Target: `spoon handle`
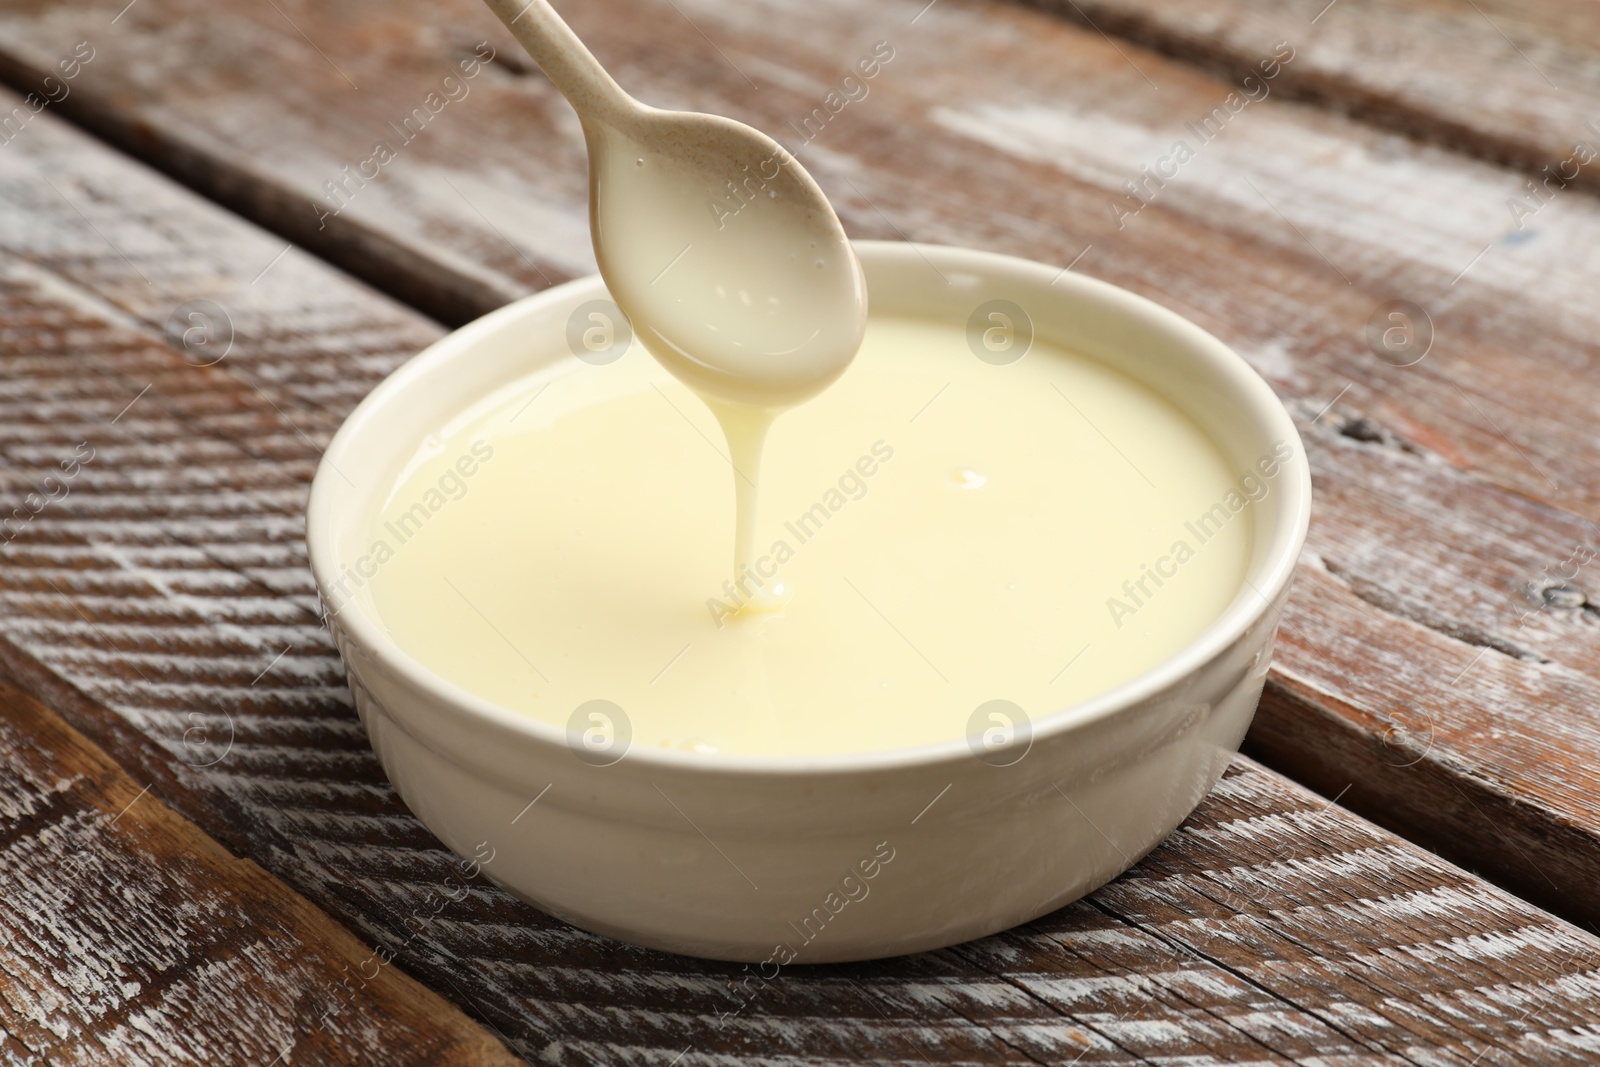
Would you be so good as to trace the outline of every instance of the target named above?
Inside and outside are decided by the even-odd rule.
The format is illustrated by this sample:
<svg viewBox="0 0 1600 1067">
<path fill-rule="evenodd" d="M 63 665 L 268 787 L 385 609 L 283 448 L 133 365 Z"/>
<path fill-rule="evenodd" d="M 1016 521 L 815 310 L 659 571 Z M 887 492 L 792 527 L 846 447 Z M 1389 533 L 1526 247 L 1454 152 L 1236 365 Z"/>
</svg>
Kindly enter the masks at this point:
<svg viewBox="0 0 1600 1067">
<path fill-rule="evenodd" d="M 639 106 L 614 80 L 547 0 L 485 0 L 490 9 L 502 20 L 559 91 L 564 95 L 585 123 L 596 122 L 606 125 L 616 125 Z"/>
</svg>

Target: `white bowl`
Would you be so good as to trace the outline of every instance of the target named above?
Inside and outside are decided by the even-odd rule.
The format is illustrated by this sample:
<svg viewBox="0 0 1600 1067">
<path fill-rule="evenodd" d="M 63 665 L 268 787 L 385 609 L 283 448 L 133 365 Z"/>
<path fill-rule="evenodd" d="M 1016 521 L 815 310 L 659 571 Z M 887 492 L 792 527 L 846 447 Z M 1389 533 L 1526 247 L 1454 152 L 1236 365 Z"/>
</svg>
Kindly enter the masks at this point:
<svg viewBox="0 0 1600 1067">
<path fill-rule="evenodd" d="M 1245 584 L 1220 617 L 1177 654 L 1108 693 L 1034 719 L 1032 749 L 1008 768 L 986 764 L 963 739 L 888 752 L 816 758 L 742 758 L 637 748 L 613 766 L 597 767 L 577 758 L 562 729 L 489 703 L 426 670 L 394 643 L 359 596 L 327 615 L 362 719 L 387 774 L 413 812 L 475 871 L 546 911 L 585 929 L 673 952 L 767 965 L 857 960 L 938 948 L 1020 924 L 1075 900 L 1123 872 L 1178 825 L 1214 784 L 1242 740 L 1258 702 L 1280 613 L 1308 524 L 1311 480 L 1298 433 L 1273 392 L 1237 355 L 1203 330 L 1146 299 L 1079 274 L 1013 258 L 953 248 L 863 241 L 858 246 L 874 312 L 962 322 L 979 302 L 1002 297 L 1028 309 L 1037 336 L 1117 368 L 1170 399 L 1207 431 L 1235 470 L 1248 468 L 1280 442 L 1293 448 L 1266 497 L 1248 508 L 1254 538 Z M 510 380 L 568 354 L 564 338 L 570 312 L 606 292 L 595 276 L 525 298 L 451 334 L 397 370 L 354 411 L 331 443 L 314 480 L 306 525 L 310 562 L 325 605 L 334 603 L 333 582 L 364 553 L 372 515 L 425 434 Z"/>
</svg>

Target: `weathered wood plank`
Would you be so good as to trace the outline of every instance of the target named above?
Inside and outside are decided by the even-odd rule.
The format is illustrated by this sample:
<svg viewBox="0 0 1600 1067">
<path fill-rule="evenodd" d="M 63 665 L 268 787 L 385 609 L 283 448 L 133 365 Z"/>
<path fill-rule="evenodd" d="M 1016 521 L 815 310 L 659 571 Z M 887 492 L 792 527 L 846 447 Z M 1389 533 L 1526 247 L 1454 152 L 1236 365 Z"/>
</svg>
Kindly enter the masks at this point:
<svg viewBox="0 0 1600 1067">
<path fill-rule="evenodd" d="M 1508 239 L 1504 200 L 1522 187 L 1522 176 L 1272 97 L 1246 106 L 1203 144 L 1193 131 L 1230 91 L 1216 78 L 1023 7 L 966 0 L 815 7 L 774 0 L 740 5 L 614 0 L 568 12 L 626 84 L 654 103 L 729 112 L 781 133 L 794 131 L 874 40 L 890 40 L 896 58 L 801 151 L 858 235 L 947 241 L 1069 263 L 1163 301 L 1230 341 L 1270 379 L 1301 418 L 1317 474 L 1319 502 L 1305 579 L 1257 733 L 1262 753 L 1332 792 L 1370 774 L 1416 711 L 1453 724 L 1417 761 L 1384 774 L 1385 791 L 1351 791 L 1351 803 L 1577 918 L 1600 918 L 1589 884 L 1600 875 L 1600 772 L 1589 722 L 1597 646 L 1590 597 L 1600 495 L 1600 442 L 1588 427 L 1600 393 L 1593 371 L 1600 316 L 1588 298 L 1600 276 L 1600 210 L 1588 196 L 1566 195 L 1539 214 L 1537 230 Z M 406 252 L 348 261 L 403 295 L 435 287 L 464 315 L 588 267 L 581 142 L 571 113 L 470 0 L 351 9 L 144 0 L 113 26 L 98 13 L 64 7 L 2 15 L 10 74 L 45 68 L 80 38 L 105 42 L 58 108 L 329 255 L 341 257 L 356 228 Z M 318 232 L 311 227 L 327 189 L 483 39 L 499 50 L 463 99 L 448 104 Z M 1435 346 L 1421 363 L 1371 348 L 1366 333 L 1379 307 L 1395 297 L 1418 302 L 1432 317 Z M 26 253 L 136 308 L 126 264 L 108 252 L 82 264 Z M 1530 878 L 1514 852 L 1556 841 L 1568 878 Z M 1159 186 L 1142 177 L 1182 138 L 1196 155 Z M 253 567 L 253 578 L 295 590 L 293 560 Z M 341 373 L 328 412 L 373 379 Z M 59 228 L 98 241 L 58 204 Z M 135 314 L 153 323 L 175 302 L 169 298 Z M 288 495 L 272 521 L 293 521 Z M 296 425 L 315 416 L 284 402 Z M 1298 50 L 1272 84 L 1300 68 Z M 1359 743 L 1328 747 L 1330 731 Z"/>
<path fill-rule="evenodd" d="M 0 548 L 0 662 L 54 701 L 170 803 L 310 896 L 413 974 L 487 1021 L 530 1061 L 660 1064 L 874 1062 L 1170 1062 L 1179 1056 L 1261 1062 L 1582 1063 L 1599 1039 L 1584 1016 L 1600 978 L 1600 942 L 1241 759 L 1194 819 L 1131 874 L 1091 899 L 1023 929 L 950 951 L 857 967 L 800 968 L 752 985 L 740 969 L 645 952 L 571 930 L 479 882 L 439 902 L 455 862 L 402 808 L 364 741 L 306 579 L 297 517 L 318 441 L 283 431 L 283 422 L 334 415 L 288 387 L 274 400 L 253 382 L 276 382 L 274 344 L 288 343 L 287 367 L 327 362 L 358 378 L 382 373 L 393 338 L 430 332 L 411 315 L 306 259 L 290 258 L 262 321 L 293 322 L 299 305 L 342 307 L 345 326 L 286 342 L 241 337 L 249 363 L 194 367 L 156 326 L 170 297 L 100 297 L 94 263 L 11 254 L 0 262 L 0 382 L 0 462 L 11 493 L 82 441 L 95 448 L 58 499 Z M 73 174 L 99 170 L 131 209 L 103 218 L 108 238 L 131 246 L 153 234 L 183 235 L 182 256 L 146 263 L 153 290 L 170 293 L 207 262 L 253 261 L 264 237 L 53 123 L 29 131 L 49 141 L 51 166 Z M 0 189 L 27 183 L 31 154 L 0 155 Z M 186 271 L 176 283 L 160 263 Z"/>
<path fill-rule="evenodd" d="M 344 73 L 350 61 L 318 58 L 319 69 L 308 78 L 298 74 L 274 87 L 287 127 L 259 127 L 273 145 L 269 160 L 212 141 L 213 121 L 177 118 L 181 131 L 113 104 L 97 91 L 96 75 L 119 63 L 148 87 L 241 104 L 260 91 L 253 72 L 263 51 L 317 56 L 323 11 L 263 8 L 211 9 L 198 5 L 186 12 L 164 11 L 152 23 L 136 5 L 120 18 L 86 9 L 0 11 L 8 39 L 42 14 L 50 23 L 42 51 L 0 48 L 0 78 L 64 114 L 209 196 L 382 287 L 440 320 L 459 325 L 535 287 L 593 271 L 585 221 L 575 226 L 569 206 L 586 196 L 582 145 L 572 140 L 543 147 L 538 158 L 564 188 L 559 209 L 532 199 L 517 203 L 517 173 L 531 162 L 521 149 L 503 153 L 493 165 L 467 175 L 428 166 L 431 159 L 463 156 L 496 136 L 477 119 L 489 95 L 518 95 L 531 67 L 503 50 L 510 38 L 484 10 L 411 24 L 401 17 L 359 30 L 413 55 L 416 63 L 386 73 L 358 70 L 359 83 Z M 174 17 L 189 20 L 194 36 L 146 50 L 148 28 Z M 493 247 L 475 248 L 468 257 L 436 255 L 454 236 L 470 238 L 495 234 Z M 58 67 L 84 42 L 95 54 L 72 81 L 60 81 Z M 498 235 L 497 229 L 544 231 L 541 249 Z M 373 219 L 411 215 L 410 206 L 426 206 L 412 227 L 396 230 Z M 360 176 L 380 140 L 394 155 L 367 167 L 373 181 Z M 446 76 L 456 77 L 455 103 L 443 95 Z M 231 70 L 240 76 L 217 85 L 211 72 Z M 293 183 L 277 182 L 280 165 L 297 173 Z M 428 110 L 429 94 L 444 104 L 436 116 Z M 173 50 L 211 57 L 193 64 Z M 46 93 L 45 79 L 55 75 L 58 88 Z M 336 103 L 329 94 L 350 93 Z"/>
<path fill-rule="evenodd" d="M 1274 88 L 1280 93 L 1347 111 L 1375 124 L 1527 172 L 1537 184 L 1554 174 L 1550 196 L 1567 189 L 1600 190 L 1594 153 L 1573 154 L 1579 141 L 1600 149 L 1600 16 L 1591 5 L 1563 0 L 1440 0 L 1422 5 L 1387 0 L 1212 0 L 1174 5 L 1151 0 L 1023 0 L 1058 15 L 1239 79 L 1281 40 L 1294 42 L 1298 56 Z M 1507 205 L 1507 226 L 1534 226 L 1531 216 Z M 1518 197 L 1536 215 L 1546 195 Z"/>
<path fill-rule="evenodd" d="M 451 1005 L 385 962 L 318 909 L 252 862 L 236 858 L 171 809 L 48 709 L 8 686 L 0 685 L 0 1030 L 0 1060 L 10 1063 L 157 1065 L 179 1063 L 267 1063 L 509 1065 L 519 1061 Z"/>
</svg>

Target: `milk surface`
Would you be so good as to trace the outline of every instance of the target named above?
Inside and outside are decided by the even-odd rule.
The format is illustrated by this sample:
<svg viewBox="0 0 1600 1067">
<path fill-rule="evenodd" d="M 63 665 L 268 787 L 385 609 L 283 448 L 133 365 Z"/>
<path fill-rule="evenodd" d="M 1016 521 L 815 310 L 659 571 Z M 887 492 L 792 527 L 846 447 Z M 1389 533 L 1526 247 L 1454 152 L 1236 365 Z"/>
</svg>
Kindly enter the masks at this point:
<svg viewBox="0 0 1600 1067">
<path fill-rule="evenodd" d="M 830 388 L 776 420 L 767 437 L 749 569 L 730 578 L 736 475 L 717 419 L 640 345 L 606 367 L 567 361 L 503 388 L 432 435 L 404 468 L 371 531 L 384 556 L 368 587 L 378 619 L 409 654 L 446 680 L 507 708 L 564 728 L 579 705 L 605 699 L 626 713 L 635 746 L 750 755 L 814 755 L 879 751 L 966 737 L 976 708 L 996 699 L 1017 704 L 1032 721 L 1124 683 L 1175 653 L 1215 620 L 1240 589 L 1252 540 L 1237 473 L 1185 413 L 1129 377 L 1039 340 L 1020 362 L 998 367 L 975 358 L 958 326 L 874 315 L 857 358 Z M 741 611 L 756 594 L 782 581 L 795 592 L 780 612 Z"/>
</svg>

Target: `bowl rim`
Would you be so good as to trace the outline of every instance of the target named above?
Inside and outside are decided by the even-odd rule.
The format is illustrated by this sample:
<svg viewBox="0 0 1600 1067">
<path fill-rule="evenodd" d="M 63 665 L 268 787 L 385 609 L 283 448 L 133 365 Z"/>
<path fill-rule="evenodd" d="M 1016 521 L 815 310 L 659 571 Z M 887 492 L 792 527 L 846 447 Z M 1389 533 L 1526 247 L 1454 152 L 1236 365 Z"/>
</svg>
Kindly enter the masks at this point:
<svg viewBox="0 0 1600 1067">
<path fill-rule="evenodd" d="M 1182 343 L 1247 399 L 1251 418 L 1263 424 L 1268 438 L 1297 445 L 1296 454 L 1283 463 L 1282 491 L 1272 494 L 1279 524 L 1291 531 L 1275 554 L 1247 568 L 1243 581 L 1258 593 L 1257 598 L 1236 597 L 1201 633 L 1157 665 L 1092 698 L 1031 716 L 1032 744 L 1085 727 L 1136 706 L 1178 684 L 1221 656 L 1274 608 L 1290 583 L 1310 525 L 1311 479 L 1304 444 L 1285 406 L 1258 373 L 1226 344 L 1186 318 L 1148 298 L 1088 275 L 1013 256 L 958 247 L 895 241 L 853 241 L 864 265 L 923 266 L 980 272 L 985 278 L 1045 283 L 1048 288 L 1096 302 L 1125 317 L 1142 319 Z M 337 463 L 358 446 L 370 419 L 384 405 L 506 324 L 582 292 L 605 289 L 599 275 L 589 275 L 522 297 L 439 338 L 387 376 L 349 414 L 325 450 L 313 477 L 306 516 L 308 562 L 325 611 L 338 560 L 336 534 L 352 496 L 341 491 Z M 897 748 L 827 755 L 725 755 L 631 746 L 617 764 L 714 776 L 810 776 L 929 767 L 973 758 L 967 739 L 958 738 Z M 564 728 L 498 705 L 438 675 L 405 652 L 353 598 L 327 619 L 330 629 L 339 625 L 359 649 L 448 714 L 508 731 L 535 746 L 569 747 Z"/>
</svg>

